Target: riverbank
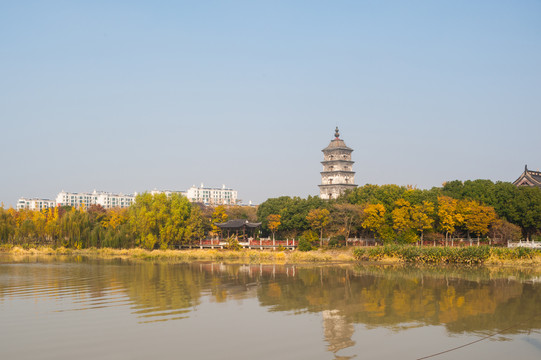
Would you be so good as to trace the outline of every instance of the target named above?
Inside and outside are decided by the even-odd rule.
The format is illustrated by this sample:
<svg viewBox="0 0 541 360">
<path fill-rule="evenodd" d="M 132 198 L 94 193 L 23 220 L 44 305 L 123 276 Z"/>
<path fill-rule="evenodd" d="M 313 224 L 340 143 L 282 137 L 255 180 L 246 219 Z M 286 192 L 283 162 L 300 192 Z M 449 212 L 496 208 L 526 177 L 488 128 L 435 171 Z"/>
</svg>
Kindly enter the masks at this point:
<svg viewBox="0 0 541 360">
<path fill-rule="evenodd" d="M 130 249 L 93 248 L 87 249 L 72 249 L 61 247 L 54 249 L 50 247 L 26 248 L 15 246 L 11 248 L 3 248 L 1 253 L 19 256 L 48 255 L 53 256 L 58 255 L 81 256 L 108 258 L 125 258 L 174 262 L 213 261 L 236 263 L 290 264 L 311 263 L 349 263 L 355 261 L 352 249 L 302 252 L 298 251 L 276 251 L 243 249 L 236 251 L 232 250 L 210 249 L 170 250 L 156 250 L 150 251 L 138 248 Z"/>
<path fill-rule="evenodd" d="M 387 264 L 407 263 L 434 264 L 498 265 L 541 266 L 541 251 L 524 248 L 494 248 L 486 246 L 457 248 L 443 247 L 425 247 L 390 245 L 384 246 L 319 250 L 306 252 L 296 251 L 277 251 L 245 249 L 239 250 L 200 249 L 180 250 L 156 250 L 150 251 L 138 248 L 131 249 L 93 248 L 86 249 L 54 248 L 48 247 L 26 248 L 16 246 L 10 247 L 6 246 L 0 247 L 0 253 L 18 256 L 33 256 L 42 255 L 57 256 L 61 255 L 106 258 L 117 258 L 175 262 L 211 261 L 216 262 L 266 264 L 288 264 L 319 263 L 334 264 L 364 262 Z"/>
</svg>

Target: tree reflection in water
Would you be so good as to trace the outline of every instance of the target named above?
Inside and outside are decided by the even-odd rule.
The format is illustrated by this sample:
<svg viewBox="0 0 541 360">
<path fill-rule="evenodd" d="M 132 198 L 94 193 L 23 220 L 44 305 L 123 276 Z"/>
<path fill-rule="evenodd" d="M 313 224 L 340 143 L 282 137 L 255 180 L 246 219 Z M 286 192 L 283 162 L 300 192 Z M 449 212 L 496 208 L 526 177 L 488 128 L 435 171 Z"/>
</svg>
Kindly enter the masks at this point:
<svg viewBox="0 0 541 360">
<path fill-rule="evenodd" d="M 199 306 L 203 298 L 216 302 L 257 298 L 259 303 L 271 312 L 310 313 L 321 313 L 324 337 L 328 344 L 327 349 L 335 354 L 354 345 L 355 323 L 371 329 L 382 327 L 398 333 L 405 328 L 440 324 L 451 334 L 471 333 L 484 335 L 497 332 L 510 327 L 499 340 L 505 340 L 507 335 L 524 333 L 541 328 L 540 304 L 541 300 L 541 286 L 538 281 L 540 274 L 531 268 L 522 270 L 494 268 L 383 266 L 328 266 L 228 265 L 217 263 L 176 264 L 121 260 L 101 260 L 82 258 L 44 258 L 37 260 L 19 259 L 15 262 L 33 261 L 41 263 L 39 271 L 17 266 L 3 268 L 19 283 L 0 282 L 0 299 L 23 295 L 22 289 L 25 284 L 24 296 L 38 298 L 62 291 L 62 296 L 73 297 L 73 308 L 66 310 L 83 310 L 99 303 L 103 306 L 129 305 L 132 313 L 142 322 L 166 321 L 183 319 Z M 43 266 L 62 261 L 66 266 Z M 37 284 L 29 290 L 28 284 Z"/>
</svg>

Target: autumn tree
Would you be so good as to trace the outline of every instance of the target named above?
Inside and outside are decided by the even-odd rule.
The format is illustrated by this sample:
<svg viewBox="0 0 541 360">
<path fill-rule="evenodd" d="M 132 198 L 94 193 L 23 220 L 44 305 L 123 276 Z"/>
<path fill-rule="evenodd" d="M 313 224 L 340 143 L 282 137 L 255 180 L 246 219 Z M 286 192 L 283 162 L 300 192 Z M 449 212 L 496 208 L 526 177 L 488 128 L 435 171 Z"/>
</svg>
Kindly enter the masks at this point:
<svg viewBox="0 0 541 360">
<path fill-rule="evenodd" d="M 381 204 L 370 204 L 365 207 L 363 211 L 364 216 L 362 223 L 362 227 L 371 231 L 376 235 L 381 235 L 381 231 L 385 224 L 385 216 L 386 212 L 385 207 Z"/>
<path fill-rule="evenodd" d="M 14 212 L 7 210 L 5 210 L 3 206 L 0 209 L 0 242 L 7 243 L 12 241 L 15 230 L 15 223 L 14 218 L 12 214 Z"/>
<path fill-rule="evenodd" d="M 128 211 L 126 208 L 113 208 L 106 212 L 106 217 L 101 219 L 102 226 L 105 228 L 110 228 L 114 230 L 127 221 L 128 219 L 127 215 Z M 99 220 L 99 218 L 95 220 Z"/>
<path fill-rule="evenodd" d="M 490 226 L 496 219 L 496 214 L 493 207 L 488 206 L 484 206 L 473 200 L 469 201 L 460 201 L 463 215 L 463 223 L 468 233 L 468 237 L 471 243 L 470 233 L 473 233 L 477 235 L 477 241 L 479 245 L 479 236 L 483 236 L 487 234 Z"/>
<path fill-rule="evenodd" d="M 316 231 L 319 230 L 320 236 L 320 247 L 324 246 L 323 245 L 323 232 L 324 228 L 328 225 L 330 218 L 329 216 L 330 214 L 329 210 L 325 209 L 313 209 L 309 211 L 309 212 L 306 218 L 312 229 Z"/>
<path fill-rule="evenodd" d="M 422 204 L 414 205 L 411 210 L 411 219 L 413 226 L 420 234 L 420 242 L 422 246 L 423 240 L 424 231 L 432 229 L 434 221 L 432 217 L 434 214 L 434 203 L 427 201 L 423 201 Z"/>
<path fill-rule="evenodd" d="M 281 224 L 281 216 L 277 214 L 271 214 L 267 216 L 267 225 L 273 236 L 273 247 L 275 244 L 275 233 L 278 228 Z"/>
<path fill-rule="evenodd" d="M 520 240 L 522 235 L 521 228 L 517 225 L 511 223 L 503 219 L 496 219 L 492 224 L 490 228 L 489 233 L 491 244 L 493 238 L 495 242 L 500 242 L 504 244 L 509 241 L 516 241 Z"/>
<path fill-rule="evenodd" d="M 185 236 L 188 241 L 192 244 L 192 242 L 198 240 L 200 244 L 204 235 L 204 221 L 199 205 L 192 205 L 190 214 L 188 219 L 186 223 Z"/>
<path fill-rule="evenodd" d="M 178 194 L 172 194 L 168 196 L 165 194 L 159 194 L 153 195 L 146 193 L 137 196 L 135 203 L 130 209 L 130 217 L 129 222 L 137 236 L 139 244 L 148 249 L 152 249 L 157 243 L 163 249 L 167 248 L 170 244 L 180 244 L 186 240 L 185 234 L 186 224 L 191 212 L 191 205 L 187 198 Z"/>
<path fill-rule="evenodd" d="M 463 216 L 458 211 L 458 200 L 445 196 L 438 196 L 438 207 L 437 214 L 438 216 L 440 229 L 445 232 L 445 242 L 447 246 L 449 234 L 453 234 L 457 226 L 463 223 Z"/>
<path fill-rule="evenodd" d="M 212 214 L 211 221 L 212 228 L 212 232 L 216 234 L 220 234 L 221 233 L 221 229 L 217 226 L 214 224 L 218 223 L 222 223 L 227 222 L 228 218 L 225 208 L 223 205 L 218 205 L 214 210 Z"/>
<path fill-rule="evenodd" d="M 413 224 L 411 218 L 411 204 L 407 201 L 403 199 L 400 199 L 395 202 L 395 207 L 391 214 L 393 222 L 393 228 L 399 232 L 404 232 L 412 228 Z"/>
<path fill-rule="evenodd" d="M 392 211 L 391 215 L 393 223 L 393 228 L 397 233 L 397 240 L 409 243 L 415 242 L 419 241 L 416 233 L 414 230 L 414 224 L 412 220 L 412 207 L 408 200 L 400 199 L 395 202 L 395 207 Z"/>
</svg>

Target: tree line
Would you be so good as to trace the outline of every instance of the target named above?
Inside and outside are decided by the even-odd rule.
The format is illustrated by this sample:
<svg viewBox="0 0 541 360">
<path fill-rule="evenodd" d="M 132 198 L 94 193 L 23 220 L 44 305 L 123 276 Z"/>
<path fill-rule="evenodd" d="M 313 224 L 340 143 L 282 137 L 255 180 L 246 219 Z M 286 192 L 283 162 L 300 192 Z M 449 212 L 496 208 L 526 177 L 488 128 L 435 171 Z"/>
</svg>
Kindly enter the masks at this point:
<svg viewBox="0 0 541 360">
<path fill-rule="evenodd" d="M 257 207 L 233 206 L 210 207 L 192 203 L 178 193 L 168 196 L 164 194 L 153 195 L 146 193 L 138 195 L 134 204 L 128 208 L 105 209 L 97 204 L 82 208 L 59 207 L 38 211 L 6 209 L 0 206 L 0 242 L 7 244 L 28 244 L 82 248 L 94 247 L 164 249 L 187 244 L 197 244 L 204 238 L 220 236 L 220 229 L 214 224 L 240 218 L 262 222 L 261 235 L 281 239 L 301 239 L 313 246 L 324 246 L 323 238 L 330 238 L 330 245 L 338 245 L 353 237 L 373 238 L 385 243 L 427 243 L 453 244 L 456 238 L 465 238 L 471 241 L 482 239 L 491 243 L 526 238 L 534 239 L 541 231 L 541 188 L 517 187 L 510 183 L 485 180 L 463 181 L 456 180 L 428 190 L 417 189 L 410 186 L 386 185 L 367 185 L 359 187 L 334 200 L 325 200 L 312 196 L 305 198 L 284 196 L 268 199 Z"/>
<path fill-rule="evenodd" d="M 5 244 L 20 245 L 38 245 L 58 247 L 81 248 L 97 247 L 126 248 L 140 247 L 148 249 L 160 248 L 165 249 L 186 244 L 197 244 L 203 237 L 216 235 L 219 230 L 214 224 L 225 221 L 229 218 L 244 218 L 255 221 L 255 208 L 237 206 L 212 208 L 189 202 L 187 198 L 177 194 L 168 195 L 143 193 L 137 196 L 134 204 L 128 208 L 119 208 L 105 209 L 99 205 L 82 206 L 78 209 L 70 207 L 57 207 L 39 211 L 7 209 L 0 207 L 0 242 Z"/>
<path fill-rule="evenodd" d="M 363 237 L 374 238 L 386 243 L 420 243 L 428 241 L 443 244 L 454 243 L 456 238 L 469 239 L 470 241 L 484 239 L 490 243 L 514 241 L 524 238 L 530 239 L 537 236 L 541 229 L 541 189 L 533 187 L 517 187 L 510 183 L 486 180 L 462 181 L 455 180 L 427 190 L 417 189 L 410 186 L 386 185 L 365 185 L 348 192 L 335 200 L 325 201 L 315 197 L 302 198 L 296 197 L 283 197 L 268 199 L 258 207 L 258 217 L 263 223 L 263 230 L 269 230 L 269 216 L 280 215 L 280 225 L 273 224 L 275 234 L 284 237 L 304 237 L 313 243 L 322 242 L 323 233 L 327 237 L 344 240 L 353 237 Z"/>
</svg>

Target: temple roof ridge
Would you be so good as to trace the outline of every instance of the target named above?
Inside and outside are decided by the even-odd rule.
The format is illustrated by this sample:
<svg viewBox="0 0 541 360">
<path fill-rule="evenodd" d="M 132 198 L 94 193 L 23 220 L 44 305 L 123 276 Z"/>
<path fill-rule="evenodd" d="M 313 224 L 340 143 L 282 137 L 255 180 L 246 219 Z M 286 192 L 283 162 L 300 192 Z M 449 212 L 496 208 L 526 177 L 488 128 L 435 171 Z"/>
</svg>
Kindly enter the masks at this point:
<svg viewBox="0 0 541 360">
<path fill-rule="evenodd" d="M 525 169 L 524 171 L 519 178 L 514 181 L 513 184 L 517 186 L 534 186 L 541 187 L 541 172 L 537 171 L 529 170 L 525 164 Z"/>
</svg>

